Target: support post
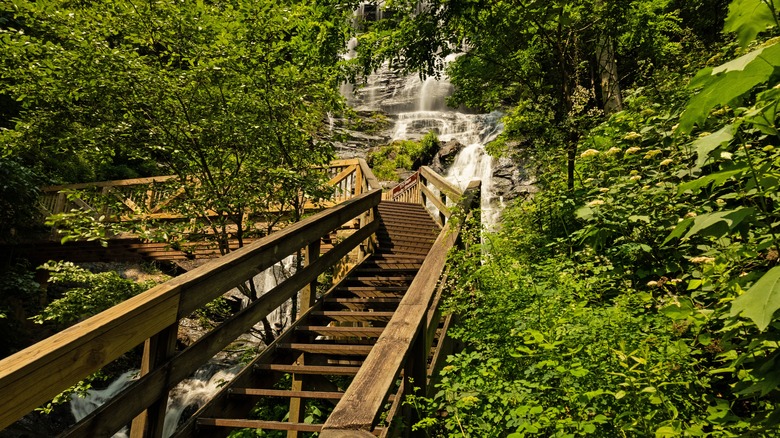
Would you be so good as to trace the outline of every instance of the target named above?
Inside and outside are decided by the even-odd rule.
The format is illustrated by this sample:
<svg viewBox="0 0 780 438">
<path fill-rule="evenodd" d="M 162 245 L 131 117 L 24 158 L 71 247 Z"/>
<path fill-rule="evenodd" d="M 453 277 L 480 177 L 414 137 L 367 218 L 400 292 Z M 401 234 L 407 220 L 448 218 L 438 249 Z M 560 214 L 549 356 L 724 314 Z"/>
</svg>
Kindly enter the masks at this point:
<svg viewBox="0 0 780 438">
<path fill-rule="evenodd" d="M 300 314 L 304 313 L 313 306 L 316 300 L 317 280 L 315 279 L 300 292 Z M 302 398 L 293 396 L 290 400 L 289 417 L 289 422 L 294 422 L 299 423 L 303 421 L 305 410 L 304 402 Z M 318 239 L 310 244 L 306 249 L 305 256 L 304 265 L 308 266 L 318 259 L 320 254 L 320 240 Z M 306 389 L 306 383 L 303 375 L 292 373 L 292 391 L 301 391 Z M 287 434 L 287 438 L 298 438 L 298 431 L 294 430 L 289 430 Z M 301 354 L 295 362 L 300 365 L 305 365 L 305 355 Z"/>
<path fill-rule="evenodd" d="M 427 342 L 426 338 L 427 332 L 427 328 L 424 323 L 420 328 L 412 345 L 409 353 L 409 357 L 404 366 L 403 392 L 404 398 L 408 395 L 427 396 L 427 367 L 428 351 L 426 348 Z M 411 425 L 419 421 L 418 414 L 413 407 L 407 404 L 403 409 L 405 422 L 409 427 L 405 428 L 404 436 L 417 436 L 411 430 Z"/>
<path fill-rule="evenodd" d="M 178 330 L 178 322 L 145 341 L 141 367 L 141 376 L 145 375 L 158 367 L 175 353 Z M 168 398 L 168 391 L 164 390 L 159 396 L 157 401 L 134 419 L 131 426 L 130 438 L 141 438 L 148 437 L 159 438 L 163 436 L 164 423 Z"/>
</svg>

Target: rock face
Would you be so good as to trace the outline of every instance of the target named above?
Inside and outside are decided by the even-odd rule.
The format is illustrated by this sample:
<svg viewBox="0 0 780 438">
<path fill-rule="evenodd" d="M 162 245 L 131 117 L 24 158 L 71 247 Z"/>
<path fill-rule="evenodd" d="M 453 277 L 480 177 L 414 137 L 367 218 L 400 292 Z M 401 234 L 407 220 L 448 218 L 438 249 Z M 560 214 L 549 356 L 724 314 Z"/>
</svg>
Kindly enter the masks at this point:
<svg viewBox="0 0 780 438">
<path fill-rule="evenodd" d="M 503 157 L 494 162 L 493 175 L 493 187 L 495 195 L 501 198 L 505 203 L 518 198 L 525 198 L 537 192 L 536 182 L 535 178 L 522 166 L 517 164 L 511 159 Z"/>
<path fill-rule="evenodd" d="M 457 156 L 465 146 L 457 140 L 453 139 L 442 144 L 441 147 L 434 157 L 431 164 L 431 168 L 438 173 L 443 175 L 452 164 Z"/>
</svg>

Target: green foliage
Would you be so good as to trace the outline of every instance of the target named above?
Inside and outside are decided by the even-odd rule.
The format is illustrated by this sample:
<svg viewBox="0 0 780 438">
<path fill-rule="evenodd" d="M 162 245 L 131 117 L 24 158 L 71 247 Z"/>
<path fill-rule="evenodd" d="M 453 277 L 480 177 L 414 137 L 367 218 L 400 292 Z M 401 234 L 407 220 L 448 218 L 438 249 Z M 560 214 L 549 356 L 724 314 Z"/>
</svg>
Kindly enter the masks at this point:
<svg viewBox="0 0 780 438">
<path fill-rule="evenodd" d="M 393 181 L 397 181 L 399 177 L 396 170 L 400 169 L 415 170 L 421 166 L 431 161 L 440 148 L 440 143 L 437 136 L 434 132 L 429 132 L 418 142 L 410 140 L 397 141 L 382 147 L 368 155 L 367 162 L 372 168 L 375 174 L 380 180 Z"/>
<path fill-rule="evenodd" d="M 780 326 L 778 283 L 780 192 L 777 74 L 773 40 L 734 61 L 701 71 L 692 82 L 702 90 L 689 101 L 682 114 L 666 108 L 680 108 L 682 77 L 665 76 L 665 90 L 638 89 L 626 98 L 626 108 L 591 130 L 580 142 L 575 190 L 562 189 L 556 167 L 539 167 L 545 191 L 505 212 L 501 230 L 453 257 L 451 310 L 459 314 L 463 323 L 454 333 L 466 346 L 465 351 L 450 358 L 432 397 L 412 400 L 426 415 L 416 427 L 436 436 L 774 436 L 780 419 L 777 339 Z M 511 114 L 509 129 L 526 125 L 539 129 L 528 113 Z M 728 30 L 756 35 L 740 27 L 754 25 L 731 19 Z M 756 2 L 734 1 L 731 14 Z M 690 137 L 694 124 L 709 131 Z"/>
<path fill-rule="evenodd" d="M 39 183 L 39 177 L 30 170 L 11 159 L 0 155 L 0 241 L 12 239 L 21 231 L 29 230 L 32 224 L 37 223 L 40 213 L 37 207 L 39 193 L 37 187 Z"/>
<path fill-rule="evenodd" d="M 0 133 L 9 151 L 31 163 L 39 163 L 58 179 L 99 177 L 83 170 L 113 164 L 158 162 L 157 173 L 176 174 L 186 190 L 186 201 L 178 207 L 184 215 L 203 218 L 224 243 L 230 228 L 238 227 L 238 239 L 246 227 L 242 220 L 247 211 L 280 211 L 300 215 L 305 196 L 324 197 L 325 172 L 311 170 L 331 160 L 334 147 L 321 137 L 327 113 L 340 111 L 342 103 L 337 84 L 342 74 L 338 60 L 349 33 L 349 10 L 327 2 L 314 1 L 282 3 L 271 0 L 251 0 L 185 3 L 168 1 L 138 4 L 128 1 L 73 4 L 52 0 L 42 1 L 13 1 L 13 20 L 24 25 L 0 29 L 3 50 L 0 55 L 0 92 L 19 101 L 22 107 L 14 129 Z M 67 170 L 71 161 L 78 162 L 73 172 Z"/>
<path fill-rule="evenodd" d="M 94 315 L 144 291 L 153 286 L 153 282 L 138 283 L 121 277 L 114 271 L 98 273 L 92 273 L 69 262 L 49 262 L 40 268 L 49 271 L 51 288 L 61 287 L 65 289 L 61 297 L 53 301 L 38 315 L 32 318 L 37 323 L 51 322 L 60 325 L 70 325 Z"/>
</svg>

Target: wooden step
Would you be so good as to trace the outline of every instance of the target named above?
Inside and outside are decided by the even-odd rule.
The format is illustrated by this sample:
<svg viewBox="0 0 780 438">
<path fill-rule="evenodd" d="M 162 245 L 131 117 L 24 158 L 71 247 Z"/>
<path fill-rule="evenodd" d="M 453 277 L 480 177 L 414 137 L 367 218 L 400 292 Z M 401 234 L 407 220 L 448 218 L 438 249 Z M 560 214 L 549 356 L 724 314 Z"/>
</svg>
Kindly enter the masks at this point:
<svg viewBox="0 0 780 438">
<path fill-rule="evenodd" d="M 229 390 L 231 395 L 242 396 L 282 397 L 291 398 L 295 397 L 299 398 L 316 399 L 324 399 L 337 400 L 342 398 L 344 393 L 342 392 L 318 391 L 304 391 L 282 390 L 258 388 L 235 388 Z"/>
<path fill-rule="evenodd" d="M 247 428 L 258 429 L 281 430 L 286 430 L 304 432 L 321 432 L 323 424 L 313 424 L 259 420 L 237 419 L 213 418 L 198 418 L 197 421 L 198 426 L 209 427 Z"/>
<path fill-rule="evenodd" d="M 400 303 L 401 299 L 400 297 L 392 297 L 370 298 L 365 298 L 359 297 L 357 298 L 328 298 L 325 302 L 325 304 L 390 304 L 394 304 L 396 305 Z"/>
<path fill-rule="evenodd" d="M 305 365 L 264 364 L 257 364 L 254 369 L 265 371 L 274 371 L 299 374 L 312 375 L 356 375 L 361 366 L 327 366 Z"/>
<path fill-rule="evenodd" d="M 346 356 L 367 356 L 370 352 L 373 346 L 371 345 L 341 344 L 307 343 L 285 343 L 279 344 L 279 348 L 284 349 L 307 353 L 318 354 L 328 354 Z"/>
<path fill-rule="evenodd" d="M 395 312 L 346 311 L 315 311 L 310 314 L 311 316 L 328 318 L 335 321 L 346 322 L 389 321 Z"/>
<path fill-rule="evenodd" d="M 350 282 L 389 282 L 406 281 L 411 282 L 414 278 L 414 274 L 405 274 L 399 275 L 392 273 L 388 273 L 385 275 L 378 274 L 376 275 L 358 275 L 361 273 L 357 271 L 355 276 L 348 277 L 346 280 Z"/>
<path fill-rule="evenodd" d="M 332 326 L 298 326 L 295 330 L 299 332 L 312 333 L 317 335 L 340 338 L 372 338 L 379 337 L 383 331 L 385 327 L 354 327 Z"/>
</svg>

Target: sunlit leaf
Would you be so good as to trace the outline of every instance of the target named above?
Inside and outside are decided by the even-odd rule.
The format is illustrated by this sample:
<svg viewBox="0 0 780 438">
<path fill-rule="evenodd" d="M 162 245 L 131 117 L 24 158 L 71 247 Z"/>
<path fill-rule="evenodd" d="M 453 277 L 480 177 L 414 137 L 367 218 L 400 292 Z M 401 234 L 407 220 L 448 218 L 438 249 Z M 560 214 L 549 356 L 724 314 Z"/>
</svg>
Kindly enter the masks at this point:
<svg viewBox="0 0 780 438">
<path fill-rule="evenodd" d="M 755 210 L 750 207 L 745 207 L 732 210 L 722 211 L 700 215 L 694 218 L 692 227 L 685 236 L 687 238 L 696 234 L 711 235 L 719 237 L 731 230 L 734 230 L 740 223 L 754 214 Z"/>
<path fill-rule="evenodd" d="M 736 168 L 710 174 L 694 180 L 679 185 L 677 192 L 680 194 L 690 191 L 695 192 L 712 184 L 713 187 L 718 187 L 722 185 L 727 181 L 733 177 L 737 177 L 748 170 L 748 166 L 745 164 L 739 166 Z"/>
<path fill-rule="evenodd" d="M 726 19 L 724 27 L 724 31 L 737 33 L 740 46 L 745 47 L 755 38 L 758 33 L 763 31 L 770 27 L 777 25 L 776 18 L 773 12 L 765 0 L 734 0 L 729 7 L 729 13 Z M 775 10 L 780 9 L 780 1 L 776 0 L 772 0 L 774 5 Z"/>
<path fill-rule="evenodd" d="M 709 115 L 710 111 L 717 106 L 727 104 L 745 95 L 759 85 L 767 82 L 774 73 L 775 69 L 780 66 L 780 43 L 776 42 L 753 51 L 715 69 L 706 69 L 699 73 L 692 81 L 690 86 L 694 88 L 703 87 L 689 102 L 680 119 L 679 130 L 684 133 L 690 133 L 694 125 L 703 125 Z"/>
<path fill-rule="evenodd" d="M 732 316 L 741 315 L 752 320 L 761 331 L 767 328 L 773 318 L 774 313 L 780 306 L 780 267 L 774 267 L 760 278 L 752 287 L 732 302 L 731 313 Z"/>
</svg>

